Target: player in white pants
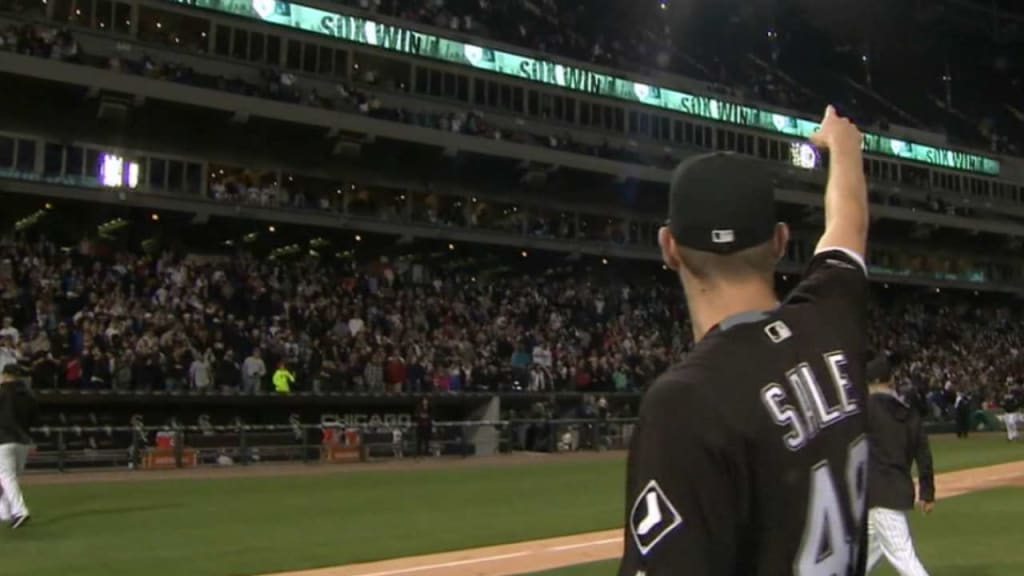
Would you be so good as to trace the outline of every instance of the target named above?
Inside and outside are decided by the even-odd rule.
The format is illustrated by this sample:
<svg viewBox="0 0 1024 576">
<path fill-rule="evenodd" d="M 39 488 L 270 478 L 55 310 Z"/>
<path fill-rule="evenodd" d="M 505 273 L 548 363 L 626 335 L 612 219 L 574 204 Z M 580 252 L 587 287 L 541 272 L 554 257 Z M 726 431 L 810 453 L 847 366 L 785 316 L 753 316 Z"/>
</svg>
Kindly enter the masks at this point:
<svg viewBox="0 0 1024 576">
<path fill-rule="evenodd" d="M 870 572 L 884 556 L 901 576 L 929 576 L 917 556 L 908 526 L 906 514 L 902 511 L 882 508 L 871 508 L 869 512 L 868 525 L 869 548 L 868 553 L 868 571 Z M 932 504 L 928 503 L 928 511 Z"/>
<path fill-rule="evenodd" d="M 9 523 L 12 528 L 19 528 L 27 522 L 30 515 L 19 485 L 18 477 L 25 469 L 30 449 L 31 439 L 28 430 L 35 416 L 36 407 L 34 399 L 21 379 L 22 371 L 17 365 L 7 364 L 0 372 L 0 522 Z"/>
<path fill-rule="evenodd" d="M 921 422 L 920 414 L 901 400 L 892 387 L 891 369 L 886 359 L 882 357 L 869 363 L 867 374 L 870 392 L 868 415 L 869 458 L 868 483 L 868 573 L 872 570 L 884 556 L 901 576 L 929 576 L 915 552 L 905 512 L 914 508 L 915 489 L 911 475 L 912 463 L 916 460 L 919 472 L 920 502 L 923 513 L 930 513 L 934 502 L 934 481 L 931 452 Z"/>
<path fill-rule="evenodd" d="M 13 524 L 16 519 L 28 519 L 29 511 L 26 505 L 19 485 L 18 478 L 24 471 L 29 453 L 29 446 L 21 443 L 0 444 L 0 491 L 0 522 Z"/>
<path fill-rule="evenodd" d="M 1016 412 L 1009 412 L 1004 415 L 1004 421 L 1006 428 L 1008 441 L 1013 441 L 1017 440 L 1019 436 L 1018 429 L 1018 425 L 1020 417 L 1020 414 Z"/>
</svg>

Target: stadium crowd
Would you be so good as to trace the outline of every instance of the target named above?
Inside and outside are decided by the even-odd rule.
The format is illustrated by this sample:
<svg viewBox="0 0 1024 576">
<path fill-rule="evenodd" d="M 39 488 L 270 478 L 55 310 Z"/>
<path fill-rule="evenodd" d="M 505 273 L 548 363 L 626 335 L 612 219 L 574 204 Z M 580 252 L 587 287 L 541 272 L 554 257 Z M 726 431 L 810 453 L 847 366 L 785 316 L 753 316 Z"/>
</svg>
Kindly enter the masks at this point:
<svg viewBox="0 0 1024 576">
<path fill-rule="evenodd" d="M 270 263 L 246 257 L 229 260 L 119 254 L 103 257 L 61 253 L 50 243 L 4 245 L 0 265 L 0 363 L 21 362 L 31 365 L 37 387 L 269 391 L 272 374 L 282 361 L 296 373 L 296 389 L 312 391 L 526 389 L 626 390 L 639 388 L 689 346 L 678 291 L 656 286 L 609 285 L 564 276 L 503 278 L 499 284 L 406 262 L 378 263 L 369 268 L 326 267 L 312 262 Z M 939 402 L 951 390 L 972 390 L 982 399 L 993 399 L 1024 378 L 1020 314 L 999 307 L 943 298 L 941 305 L 909 299 L 878 307 L 875 336 L 879 348 L 900 357 L 900 382 Z M 433 113 L 384 107 L 376 96 L 341 83 L 329 96 L 304 87 L 289 73 L 268 70 L 259 82 L 208 76 L 145 56 L 94 60 L 84 53 L 70 32 L 28 25 L 0 30 L 0 50 L 87 64 L 172 81 L 363 114 L 448 131 L 523 142 L 623 159 L 628 151 L 579 146 L 570 139 L 498 130 L 479 113 Z M 543 45 L 589 51 L 592 60 L 614 62 L 622 42 L 591 42 L 542 37 Z M 452 18 L 459 3 L 451 1 L 393 8 L 419 18 Z M 240 188 L 228 182 L 211 188 L 214 198 L 239 202 Z M 476 33 L 473 16 L 460 15 L 456 25 Z M 551 20 L 554 2 L 542 2 L 539 17 Z M 547 28 L 537 25 L 524 34 L 544 34 Z"/>
<path fill-rule="evenodd" d="M 626 391 L 639 389 L 691 346 L 680 292 L 669 283 L 627 284 L 576 276 L 563 270 L 534 275 L 523 270 L 495 278 L 405 260 L 331 264 L 313 259 L 261 260 L 241 255 L 233 258 L 109 253 L 87 242 L 70 254 L 47 242 L 7 242 L 0 249 L 0 364 L 20 362 L 30 367 L 37 388 L 269 392 L 274 371 L 283 364 L 295 375 L 293 390 L 320 392 L 342 391 L 409 392 L 480 390 L 529 390 Z M 979 401 L 995 400 L 1024 378 L 1024 334 L 1019 311 L 988 303 L 984 299 L 935 294 L 933 300 L 884 294 L 873 310 L 875 348 L 898 358 L 900 382 L 940 405 L 947 391 L 971 391 Z"/>
<path fill-rule="evenodd" d="M 5 246 L 0 279 L 4 325 L 0 362 L 18 361 L 31 365 L 35 387 L 244 391 L 267 390 L 275 368 L 284 362 L 296 376 L 295 388 L 308 391 L 450 391 L 487 389 L 526 390 L 635 390 L 668 365 L 669 358 L 680 353 L 686 338 L 679 308 L 661 287 L 600 286 L 566 276 L 514 276 L 491 282 L 464 274 L 453 276 L 421 264 L 380 262 L 359 271 L 347 266 L 322 266 L 313 261 L 269 262 L 248 258 L 214 259 L 118 254 L 102 258 L 59 252 L 51 243 Z"/>
</svg>

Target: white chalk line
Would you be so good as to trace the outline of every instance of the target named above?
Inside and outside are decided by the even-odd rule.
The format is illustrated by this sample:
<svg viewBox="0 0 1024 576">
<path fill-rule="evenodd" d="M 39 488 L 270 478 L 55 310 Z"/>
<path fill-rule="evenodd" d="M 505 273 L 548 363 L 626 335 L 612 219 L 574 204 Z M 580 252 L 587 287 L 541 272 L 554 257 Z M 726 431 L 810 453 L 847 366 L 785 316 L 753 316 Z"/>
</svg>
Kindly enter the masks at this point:
<svg viewBox="0 0 1024 576">
<path fill-rule="evenodd" d="M 545 551 L 556 552 L 582 548 L 622 542 L 622 537 L 614 537 L 616 538 L 611 538 L 581 543 L 546 548 Z"/>
<path fill-rule="evenodd" d="M 413 573 L 442 568 L 448 568 L 473 564 L 486 563 L 525 556 L 535 553 L 529 550 L 520 552 L 449 562 L 393 570 L 359 574 L 352 576 L 392 576 Z"/>
<path fill-rule="evenodd" d="M 542 553 L 554 553 L 590 547 L 622 543 L 622 537 L 616 537 L 586 542 L 545 548 L 540 550 L 526 551 L 441 563 L 384 571 L 356 574 L 352 576 L 397 576 L 437 569 L 488 563 Z"/>
</svg>

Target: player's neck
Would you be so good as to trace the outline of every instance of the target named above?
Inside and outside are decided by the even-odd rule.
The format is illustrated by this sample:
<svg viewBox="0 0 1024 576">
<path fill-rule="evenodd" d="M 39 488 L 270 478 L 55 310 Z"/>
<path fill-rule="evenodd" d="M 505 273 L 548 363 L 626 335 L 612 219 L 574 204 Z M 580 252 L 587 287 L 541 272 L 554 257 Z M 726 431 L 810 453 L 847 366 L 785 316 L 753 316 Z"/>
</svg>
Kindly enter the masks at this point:
<svg viewBox="0 0 1024 576">
<path fill-rule="evenodd" d="M 697 282 L 691 289 L 688 285 L 686 292 L 695 341 L 700 341 L 710 329 L 726 319 L 741 313 L 774 310 L 779 304 L 773 287 L 759 280 L 732 284 L 726 286 L 720 285 L 710 286 Z"/>
</svg>

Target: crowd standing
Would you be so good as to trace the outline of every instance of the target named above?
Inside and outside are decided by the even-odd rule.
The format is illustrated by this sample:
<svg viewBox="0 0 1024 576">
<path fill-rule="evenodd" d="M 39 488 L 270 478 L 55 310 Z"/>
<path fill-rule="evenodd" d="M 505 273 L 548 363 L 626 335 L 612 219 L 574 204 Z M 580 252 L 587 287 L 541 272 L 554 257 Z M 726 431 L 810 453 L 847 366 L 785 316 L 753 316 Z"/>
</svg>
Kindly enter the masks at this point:
<svg viewBox="0 0 1024 576">
<path fill-rule="evenodd" d="M 493 284 L 448 277 L 420 266 L 384 263 L 371 270 L 330 270 L 309 262 L 270 265 L 247 257 L 224 263 L 124 254 L 98 259 L 88 255 L 66 255 L 45 244 L 7 246 L 1 275 L 0 365 L 14 361 L 31 364 L 38 386 L 221 390 L 271 389 L 275 375 L 284 366 L 294 371 L 295 387 L 322 390 L 452 390 L 501 387 L 543 389 L 637 389 L 686 348 L 688 339 L 677 306 L 652 304 L 667 301 L 659 287 L 604 286 L 570 278 L 537 280 L 527 277 L 503 280 L 499 294 Z M 934 307 L 911 301 L 885 310 L 876 323 L 879 347 L 903 358 L 896 374 L 939 410 L 952 405 L 969 389 L 979 401 L 997 398 L 1023 381 L 1019 313 L 966 301 Z M 108 58 L 101 65 L 125 72 L 360 113 L 448 131 L 576 149 L 570 138 L 537 137 L 495 129 L 479 113 L 430 113 L 387 108 L 374 96 L 340 83 L 332 95 L 300 88 L 292 74 L 268 70 L 260 83 L 202 76 L 190 69 L 144 57 L 137 59 Z M 0 30 L 0 49 L 71 62 L 88 61 L 69 31 L 26 25 Z M 407 17 L 428 18 L 474 33 L 487 19 L 454 12 L 461 4 L 449 2 L 400 3 L 390 8 Z M 624 48 L 616 41 L 558 40 L 558 28 L 536 26 L 522 34 L 556 34 L 541 39 L 542 45 L 591 50 L 591 59 L 612 58 Z M 547 1 L 527 10 L 549 21 L 565 21 L 556 4 Z M 620 153 L 607 147 L 580 151 L 612 157 Z M 490 10 L 486 0 L 479 0 L 479 9 Z M 368 1 L 362 8 L 381 9 Z"/>
<path fill-rule="evenodd" d="M 270 261 L 239 255 L 232 257 L 108 252 L 87 242 L 70 254 L 45 241 L 29 243 L 7 241 L 0 249 L 0 364 L 19 362 L 30 369 L 35 388 L 197 391 L 236 393 L 304 391 L 449 392 L 477 390 L 637 391 L 690 348 L 691 338 L 680 292 L 659 283 L 640 285 L 562 273 L 507 273 L 495 279 L 408 260 L 328 263 L 314 258 Z M 936 295 L 936 302 L 895 298 L 875 308 L 872 333 L 876 348 L 897 360 L 897 381 L 942 410 L 952 406 L 958 393 L 970 393 L 979 401 L 996 401 L 1024 377 L 1024 334 L 1019 311 L 986 303 L 984 297 L 958 299 Z"/>
<path fill-rule="evenodd" d="M 903 392 L 929 408 L 934 414 L 951 416 L 957 405 L 1001 407 L 1006 394 L 1019 395 L 1024 384 L 1024 333 L 1020 308 L 1000 307 L 986 305 L 982 296 L 950 300 L 936 296 L 936 302 L 904 301 L 892 310 L 874 310 L 873 334 L 878 349 L 889 353 L 896 362 L 896 382 Z"/>
<path fill-rule="evenodd" d="M 90 253 L 66 254 L 45 242 L 5 246 L 0 271 L 0 316 L 4 317 L 1 359 L 30 365 L 37 388 L 240 391 L 248 392 L 277 390 L 407 392 L 478 390 L 636 390 L 662 370 L 686 345 L 678 294 L 674 299 L 660 286 L 640 287 L 600 284 L 566 275 L 513 275 L 490 281 L 410 262 L 377 262 L 367 267 L 325 265 L 314 259 L 275 263 L 242 256 L 228 259 L 118 253 L 100 257 Z M 287 386 L 278 386 L 278 371 L 283 368 L 292 374 Z"/>
</svg>

